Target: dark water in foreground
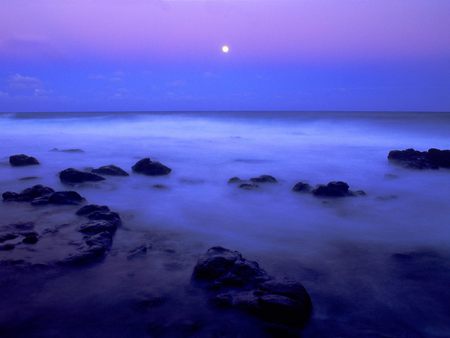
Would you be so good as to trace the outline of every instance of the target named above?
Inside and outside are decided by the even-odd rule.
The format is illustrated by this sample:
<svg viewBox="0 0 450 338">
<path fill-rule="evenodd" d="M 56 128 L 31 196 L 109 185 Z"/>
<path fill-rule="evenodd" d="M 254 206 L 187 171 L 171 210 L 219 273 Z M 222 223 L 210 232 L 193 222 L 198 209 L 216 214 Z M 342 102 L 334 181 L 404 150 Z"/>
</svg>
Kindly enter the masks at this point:
<svg viewBox="0 0 450 338">
<path fill-rule="evenodd" d="M 0 333 L 22 337 L 79 337 L 111 336 L 124 337 L 149 336 L 238 337 L 265 336 L 258 322 L 240 313 L 215 310 L 208 305 L 201 290 L 190 286 L 190 276 L 198 255 L 215 244 L 241 251 L 245 257 L 257 261 L 272 275 L 285 276 L 302 281 L 314 300 L 313 319 L 303 332 L 303 337 L 450 337 L 450 331 L 450 211 L 450 171 L 414 171 L 391 165 L 386 158 L 389 150 L 412 147 L 423 150 L 433 147 L 450 149 L 450 114 L 324 113 L 288 113 L 144 114 L 40 115 L 0 116 L 0 191 L 17 191 L 39 182 L 59 190 L 66 189 L 58 180 L 57 172 L 68 167 L 84 168 L 115 164 L 127 170 L 139 159 L 148 156 L 174 169 L 169 177 L 155 178 L 135 175 L 125 178 L 109 178 L 104 182 L 83 185 L 76 188 L 90 202 L 108 205 L 122 215 L 125 224 L 117 233 L 111 253 L 103 262 L 88 268 L 65 271 L 38 271 L 25 275 L 13 270 L 1 276 Z M 34 221 L 40 228 L 72 221 L 74 209 L 0 204 L 0 226 L 19 221 Z M 292 186 L 300 180 L 315 184 L 336 180 L 347 181 L 353 190 L 365 190 L 368 196 L 329 201 L 291 192 Z M 48 258 L 39 251 L 63 254 L 67 244 L 41 240 L 33 249 L 0 252 L 0 258 L 19 257 L 40 262 Z M 279 179 L 280 184 L 261 187 L 256 191 L 242 191 L 226 183 L 233 175 L 246 178 L 261 174 L 271 174 Z M 41 166 L 11 169 L 6 158 L 13 153 L 25 153 L 38 157 Z M 144 243 L 152 247 L 147 256 L 134 260 L 127 260 L 128 251 Z M 81 153 L 49 151 L 53 149 L 81 148 Z M 168 189 L 154 189 L 153 184 L 164 184 Z M 25 176 L 38 176 L 34 180 L 20 181 Z M 406 257 L 392 254 L 416 252 Z"/>
</svg>

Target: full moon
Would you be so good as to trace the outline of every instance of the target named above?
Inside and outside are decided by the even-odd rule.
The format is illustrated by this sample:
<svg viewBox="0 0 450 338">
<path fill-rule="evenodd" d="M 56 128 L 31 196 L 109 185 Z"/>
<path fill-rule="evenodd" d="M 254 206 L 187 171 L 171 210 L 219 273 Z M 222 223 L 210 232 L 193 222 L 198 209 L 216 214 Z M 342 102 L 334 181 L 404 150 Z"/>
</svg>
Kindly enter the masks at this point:
<svg viewBox="0 0 450 338">
<path fill-rule="evenodd" d="M 230 49 L 228 45 L 223 45 L 221 49 L 224 54 L 229 53 Z"/>
</svg>

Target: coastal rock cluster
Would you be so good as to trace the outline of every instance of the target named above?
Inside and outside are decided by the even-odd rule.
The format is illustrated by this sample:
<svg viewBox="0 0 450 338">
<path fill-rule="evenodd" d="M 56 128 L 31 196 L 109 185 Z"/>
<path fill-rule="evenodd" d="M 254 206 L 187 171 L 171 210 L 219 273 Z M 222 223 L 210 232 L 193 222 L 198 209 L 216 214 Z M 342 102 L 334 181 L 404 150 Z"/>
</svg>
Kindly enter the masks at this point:
<svg viewBox="0 0 450 338">
<path fill-rule="evenodd" d="M 54 261 L 53 264 L 58 265 L 73 265 L 88 264 L 103 258 L 110 249 L 112 245 L 114 234 L 122 222 L 119 214 L 110 210 L 109 207 L 91 204 L 81 207 L 75 214 L 87 220 L 75 229 L 83 235 L 82 242 L 77 246 L 76 250 L 63 259 Z M 11 192 L 6 192 L 2 194 L 4 202 L 27 202 L 35 206 L 50 205 L 78 205 L 84 202 L 84 198 L 74 191 L 55 191 L 52 188 L 40 185 L 36 185 L 26 189 L 19 193 Z M 34 231 L 34 224 L 30 222 L 23 224 L 11 225 L 7 231 L 0 232 L 0 251 L 6 251 L 13 250 L 19 243 L 28 244 L 36 244 L 43 235 Z"/>
<path fill-rule="evenodd" d="M 212 247 L 204 255 L 200 257 L 193 271 L 193 281 L 207 289 L 210 294 L 211 301 L 217 306 L 237 308 L 254 315 L 265 321 L 281 325 L 300 327 L 306 323 L 310 316 L 312 308 L 311 298 L 301 283 L 285 280 L 278 280 L 268 275 L 266 271 L 259 266 L 257 262 L 251 261 L 244 258 L 241 253 L 221 247 Z"/>
<path fill-rule="evenodd" d="M 238 177 L 233 177 L 228 180 L 229 185 L 230 184 L 236 184 L 239 188 L 247 190 L 251 190 L 259 187 L 259 184 L 272 183 L 278 183 L 277 179 L 274 177 L 270 175 L 259 175 L 261 176 L 254 177 L 247 180 L 242 179 Z"/>
<path fill-rule="evenodd" d="M 427 151 L 419 151 L 411 148 L 404 150 L 394 150 L 389 152 L 388 159 L 393 162 L 401 165 L 407 168 L 418 169 L 436 169 L 443 168 L 450 169 L 450 150 L 441 150 L 432 148 Z"/>
<path fill-rule="evenodd" d="M 359 196 L 363 196 L 367 194 L 361 190 L 355 191 L 351 191 L 349 186 L 346 182 L 338 181 L 333 181 L 326 184 L 319 184 L 314 188 L 307 183 L 301 182 L 296 183 L 292 189 L 292 191 L 296 192 L 311 193 L 315 196 L 320 197 L 338 197 Z"/>
</svg>

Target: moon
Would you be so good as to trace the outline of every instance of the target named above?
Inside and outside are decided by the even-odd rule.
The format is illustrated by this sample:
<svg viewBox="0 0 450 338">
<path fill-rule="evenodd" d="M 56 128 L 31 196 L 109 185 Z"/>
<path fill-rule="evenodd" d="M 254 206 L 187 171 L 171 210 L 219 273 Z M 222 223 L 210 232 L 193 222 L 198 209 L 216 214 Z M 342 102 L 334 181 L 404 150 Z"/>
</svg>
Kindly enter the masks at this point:
<svg viewBox="0 0 450 338">
<path fill-rule="evenodd" d="M 230 47 L 228 45 L 224 45 L 221 47 L 222 53 L 226 54 L 230 52 Z"/>
</svg>

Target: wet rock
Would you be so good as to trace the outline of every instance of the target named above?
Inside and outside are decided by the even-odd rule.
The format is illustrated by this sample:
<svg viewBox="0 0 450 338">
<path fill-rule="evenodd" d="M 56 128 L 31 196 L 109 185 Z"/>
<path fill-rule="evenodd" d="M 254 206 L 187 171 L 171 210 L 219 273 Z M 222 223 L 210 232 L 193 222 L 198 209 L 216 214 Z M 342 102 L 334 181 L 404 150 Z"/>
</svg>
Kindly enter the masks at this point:
<svg viewBox="0 0 450 338">
<path fill-rule="evenodd" d="M 275 177 L 274 177 L 270 175 L 261 175 L 261 176 L 250 178 L 251 183 L 252 182 L 259 183 L 276 183 L 278 182 Z"/>
<path fill-rule="evenodd" d="M 229 179 L 228 182 L 230 184 L 239 183 L 246 182 L 238 177 L 233 177 Z"/>
<path fill-rule="evenodd" d="M 39 163 L 37 159 L 31 156 L 28 156 L 24 154 L 19 154 L 17 155 L 13 155 L 9 157 L 9 161 L 12 166 L 24 166 L 35 165 L 39 165 Z"/>
<path fill-rule="evenodd" d="M 106 180 L 103 177 L 93 173 L 80 171 L 72 168 L 69 168 L 64 170 L 59 173 L 60 180 L 64 183 L 70 184 L 74 184 L 88 182 L 96 182 Z"/>
<path fill-rule="evenodd" d="M 308 183 L 302 182 L 297 182 L 292 189 L 292 191 L 299 192 L 310 192 L 312 188 Z"/>
<path fill-rule="evenodd" d="M 76 205 L 82 203 L 85 199 L 75 191 L 60 191 L 54 193 L 49 196 L 49 203 L 51 204 L 64 205 Z"/>
<path fill-rule="evenodd" d="M 35 199 L 48 196 L 55 192 L 52 188 L 41 185 L 35 185 L 34 187 L 28 188 L 24 190 L 20 193 L 10 192 L 6 192 L 2 194 L 3 200 L 7 201 L 30 202 Z"/>
<path fill-rule="evenodd" d="M 86 238 L 85 243 L 89 246 L 102 246 L 106 249 L 104 250 L 109 250 L 112 245 L 113 237 L 113 233 L 110 231 L 104 231 L 88 237 Z"/>
<path fill-rule="evenodd" d="M 104 232 L 108 232 L 113 233 L 117 230 L 117 223 L 105 220 L 93 220 L 81 225 L 79 229 L 80 232 L 90 234 L 96 234 Z"/>
<path fill-rule="evenodd" d="M 153 188 L 161 190 L 165 190 L 168 189 L 168 186 L 167 186 L 163 184 L 155 184 L 151 186 L 153 187 Z"/>
<path fill-rule="evenodd" d="M 107 221 L 113 223 L 118 227 L 121 223 L 121 219 L 119 214 L 114 212 L 106 212 L 96 211 L 87 215 L 87 217 L 91 220 L 102 220 Z"/>
<path fill-rule="evenodd" d="M 358 196 L 366 195 L 364 191 L 358 190 L 360 191 L 354 192 L 349 190 L 349 185 L 344 182 L 339 181 L 335 182 L 331 182 L 326 185 L 319 185 L 314 189 L 312 191 L 313 195 L 320 197 L 338 197 L 355 196 L 360 195 Z"/>
<path fill-rule="evenodd" d="M 6 241 L 14 239 L 18 237 L 18 235 L 14 233 L 3 233 L 1 234 L 0 235 L 0 243 L 2 243 Z"/>
<path fill-rule="evenodd" d="M 27 176 L 25 177 L 19 178 L 20 181 L 25 181 L 38 179 L 40 177 L 36 176 Z"/>
<path fill-rule="evenodd" d="M 24 238 L 22 241 L 23 243 L 28 244 L 35 244 L 38 242 L 39 238 L 38 234 L 35 232 L 31 232 L 22 234 L 24 237 Z"/>
<path fill-rule="evenodd" d="M 10 225 L 10 227 L 21 231 L 28 231 L 33 229 L 35 225 L 33 222 L 21 222 L 19 223 L 15 223 Z"/>
<path fill-rule="evenodd" d="M 220 247 L 212 247 L 199 260 L 193 271 L 193 279 L 202 283 L 214 292 L 210 299 L 217 305 L 239 308 L 257 316 L 265 321 L 291 326 L 303 326 L 310 317 L 312 306 L 310 298 L 303 285 L 297 282 L 273 279 L 255 262 L 246 260 L 239 252 L 230 250 Z"/>
<path fill-rule="evenodd" d="M 92 170 L 93 173 L 102 175 L 119 176 L 129 176 L 129 174 L 121 168 L 114 165 L 106 165 Z"/>
<path fill-rule="evenodd" d="M 221 247 L 213 247 L 208 250 L 206 254 L 200 257 L 194 269 L 193 275 L 194 279 L 207 282 L 208 286 L 215 288 L 219 288 L 230 285 L 247 286 L 253 286 L 258 283 L 269 280 L 269 278 L 265 271 L 255 262 L 244 259 L 238 251 L 234 251 Z"/>
<path fill-rule="evenodd" d="M 159 162 L 155 161 L 153 161 L 149 158 L 146 158 L 139 161 L 134 165 L 132 166 L 132 170 L 137 173 L 139 173 L 150 176 L 154 176 L 169 175 L 172 170 L 168 167 Z"/>
<path fill-rule="evenodd" d="M 84 153 L 84 150 L 76 148 L 62 149 L 54 148 L 49 151 L 59 152 L 74 153 Z"/>
<path fill-rule="evenodd" d="M 110 211 L 109 207 L 105 206 L 102 206 L 94 204 L 90 204 L 80 208 L 76 213 L 76 215 L 83 216 L 88 215 L 94 212 L 108 212 Z"/>
<path fill-rule="evenodd" d="M 246 190 L 253 190 L 259 187 L 259 185 L 252 183 L 243 183 L 239 185 L 239 188 Z"/>
<path fill-rule="evenodd" d="M 10 251 L 14 249 L 15 247 L 15 245 L 11 243 L 7 243 L 5 244 L 1 244 L 0 247 L 0 251 Z"/>
<path fill-rule="evenodd" d="M 419 151 L 411 148 L 404 150 L 394 150 L 389 152 L 388 159 L 393 162 L 401 165 L 408 168 L 417 169 L 429 169 L 450 168 L 450 150 L 441 150 L 432 148 L 427 151 Z"/>
<path fill-rule="evenodd" d="M 96 262 L 104 258 L 107 251 L 106 247 L 102 245 L 94 245 L 88 246 L 90 245 L 83 244 L 78 248 L 77 252 L 71 254 L 66 258 L 58 263 L 62 265 L 75 266 L 88 264 Z"/>
</svg>

